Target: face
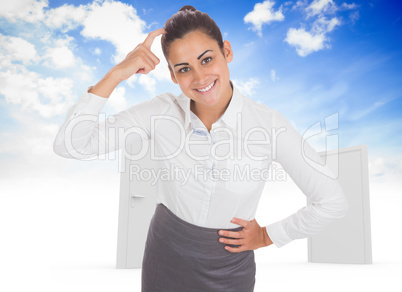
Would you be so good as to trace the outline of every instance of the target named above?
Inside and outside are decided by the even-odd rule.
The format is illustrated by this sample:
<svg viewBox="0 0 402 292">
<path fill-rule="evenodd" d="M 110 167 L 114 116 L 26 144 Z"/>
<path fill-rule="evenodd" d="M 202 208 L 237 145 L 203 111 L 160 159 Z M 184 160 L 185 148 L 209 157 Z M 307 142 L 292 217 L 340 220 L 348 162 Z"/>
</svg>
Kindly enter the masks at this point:
<svg viewBox="0 0 402 292">
<path fill-rule="evenodd" d="M 217 41 L 209 37 L 204 33 L 200 31 L 194 31 L 189 33 L 184 38 L 174 40 L 170 46 L 168 59 L 171 69 L 171 77 L 174 83 L 178 84 L 185 95 L 199 105 L 211 107 L 217 107 L 227 104 L 231 97 L 232 93 L 228 63 L 232 61 L 233 55 L 229 42 L 225 40 L 223 51 L 219 48 Z"/>
</svg>

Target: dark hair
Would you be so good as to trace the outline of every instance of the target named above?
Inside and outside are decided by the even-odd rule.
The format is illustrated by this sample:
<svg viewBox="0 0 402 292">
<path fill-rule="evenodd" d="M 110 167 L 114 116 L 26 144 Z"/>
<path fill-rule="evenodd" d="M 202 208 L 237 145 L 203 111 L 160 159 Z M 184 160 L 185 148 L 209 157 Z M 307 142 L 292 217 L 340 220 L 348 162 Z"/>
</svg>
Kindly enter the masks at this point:
<svg viewBox="0 0 402 292">
<path fill-rule="evenodd" d="M 189 33 L 194 31 L 199 30 L 206 34 L 209 37 L 217 41 L 219 47 L 223 52 L 223 41 L 221 32 L 219 28 L 213 19 L 206 13 L 196 10 L 193 6 L 187 5 L 184 6 L 176 13 L 165 22 L 164 28 L 167 33 L 163 35 L 161 39 L 162 47 L 163 52 L 166 59 L 167 59 L 169 52 L 169 48 L 171 44 L 174 40 L 182 38 Z"/>
</svg>

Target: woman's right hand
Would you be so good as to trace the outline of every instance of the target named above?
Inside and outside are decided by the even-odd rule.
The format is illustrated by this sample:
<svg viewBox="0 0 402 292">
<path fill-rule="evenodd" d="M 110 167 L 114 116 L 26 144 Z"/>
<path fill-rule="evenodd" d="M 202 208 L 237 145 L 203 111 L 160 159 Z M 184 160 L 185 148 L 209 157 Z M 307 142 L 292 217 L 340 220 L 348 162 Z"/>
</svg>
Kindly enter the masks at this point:
<svg viewBox="0 0 402 292">
<path fill-rule="evenodd" d="M 152 53 L 151 48 L 153 42 L 156 37 L 162 34 L 164 34 L 167 32 L 162 28 L 150 32 L 144 42 L 139 44 L 132 51 L 128 53 L 124 60 L 112 68 L 116 77 L 121 81 L 125 80 L 129 78 L 135 74 L 147 74 L 154 69 L 160 62 L 159 58 L 154 54 Z"/>
<path fill-rule="evenodd" d="M 144 42 L 139 44 L 127 55 L 123 61 L 113 67 L 97 84 L 90 88 L 89 92 L 102 97 L 108 98 L 110 95 L 120 82 L 129 78 L 135 74 L 147 74 L 155 68 L 159 64 L 160 60 L 152 53 L 151 48 L 153 42 L 156 37 L 167 32 L 162 28 L 149 33 Z"/>
</svg>

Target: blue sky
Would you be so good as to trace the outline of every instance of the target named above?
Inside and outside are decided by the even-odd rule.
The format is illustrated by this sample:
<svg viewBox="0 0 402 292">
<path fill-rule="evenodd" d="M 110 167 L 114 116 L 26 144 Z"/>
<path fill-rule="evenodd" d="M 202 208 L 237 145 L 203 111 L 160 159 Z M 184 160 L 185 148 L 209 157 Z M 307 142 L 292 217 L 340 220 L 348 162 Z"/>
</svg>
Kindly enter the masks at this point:
<svg viewBox="0 0 402 292">
<path fill-rule="evenodd" d="M 231 42 L 235 59 L 230 65 L 231 77 L 245 95 L 283 113 L 301 134 L 314 124 L 337 112 L 340 126 L 333 133 L 338 134 L 340 147 L 368 144 L 372 176 L 382 176 L 388 172 L 400 173 L 402 169 L 401 147 L 402 143 L 402 28 L 401 3 L 397 1 L 337 1 L 333 0 L 279 1 L 101 1 L 69 1 L 17 0 L 1 2 L 0 8 L 0 174 L 3 179 L 22 175 L 27 177 L 51 174 L 60 175 L 83 165 L 64 161 L 62 170 L 54 172 L 54 168 L 62 163 L 53 154 L 51 145 L 58 128 L 63 121 L 68 108 L 75 102 L 86 88 L 95 83 L 132 48 L 142 41 L 148 32 L 163 26 L 166 19 L 187 3 L 207 13 L 217 22 L 225 38 Z M 179 88 L 170 81 L 166 66 L 164 62 L 149 76 L 135 77 L 119 86 L 105 109 L 105 113 L 112 114 L 140 101 L 151 98 L 156 94 L 167 91 L 179 93 Z M 325 135 L 320 135 L 310 142 L 320 150 L 325 140 Z M 156 41 L 152 49 L 163 60 L 159 45 Z M 32 171 L 22 170 L 23 165 Z"/>
</svg>

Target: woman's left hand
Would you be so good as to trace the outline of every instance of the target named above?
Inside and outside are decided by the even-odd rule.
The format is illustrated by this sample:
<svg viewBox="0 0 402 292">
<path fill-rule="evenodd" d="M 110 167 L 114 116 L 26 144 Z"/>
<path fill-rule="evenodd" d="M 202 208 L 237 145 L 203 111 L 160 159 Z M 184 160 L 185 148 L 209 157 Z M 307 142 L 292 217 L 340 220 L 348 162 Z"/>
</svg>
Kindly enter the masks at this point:
<svg viewBox="0 0 402 292">
<path fill-rule="evenodd" d="M 238 225 L 240 225 L 244 228 L 240 231 L 232 231 L 220 230 L 218 234 L 224 236 L 219 239 L 219 242 L 226 244 L 233 245 L 239 245 L 238 247 L 224 246 L 228 251 L 236 253 L 248 250 L 253 250 L 270 245 L 272 242 L 268 235 L 265 227 L 260 227 L 256 220 L 248 221 L 242 219 L 236 218 L 232 218 L 231 222 Z"/>
</svg>

